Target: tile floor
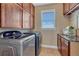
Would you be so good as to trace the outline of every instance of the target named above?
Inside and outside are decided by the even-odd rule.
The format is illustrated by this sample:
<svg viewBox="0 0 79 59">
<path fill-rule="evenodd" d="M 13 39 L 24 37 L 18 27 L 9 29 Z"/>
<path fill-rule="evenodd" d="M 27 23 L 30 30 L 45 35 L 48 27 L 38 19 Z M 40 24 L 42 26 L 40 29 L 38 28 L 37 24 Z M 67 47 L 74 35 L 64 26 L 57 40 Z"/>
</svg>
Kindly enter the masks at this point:
<svg viewBox="0 0 79 59">
<path fill-rule="evenodd" d="M 60 56 L 60 55 L 57 49 L 51 48 L 41 48 L 40 56 Z"/>
</svg>

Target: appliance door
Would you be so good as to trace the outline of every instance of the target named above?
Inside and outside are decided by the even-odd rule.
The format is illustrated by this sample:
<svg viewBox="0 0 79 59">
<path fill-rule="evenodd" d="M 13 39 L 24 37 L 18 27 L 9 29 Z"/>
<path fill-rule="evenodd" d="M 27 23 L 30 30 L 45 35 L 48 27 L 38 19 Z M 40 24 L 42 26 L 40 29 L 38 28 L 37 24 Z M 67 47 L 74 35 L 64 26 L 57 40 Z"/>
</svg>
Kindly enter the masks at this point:
<svg viewBox="0 0 79 59">
<path fill-rule="evenodd" d="M 32 37 L 27 40 L 23 42 L 23 56 L 35 56 L 35 37 Z"/>
</svg>

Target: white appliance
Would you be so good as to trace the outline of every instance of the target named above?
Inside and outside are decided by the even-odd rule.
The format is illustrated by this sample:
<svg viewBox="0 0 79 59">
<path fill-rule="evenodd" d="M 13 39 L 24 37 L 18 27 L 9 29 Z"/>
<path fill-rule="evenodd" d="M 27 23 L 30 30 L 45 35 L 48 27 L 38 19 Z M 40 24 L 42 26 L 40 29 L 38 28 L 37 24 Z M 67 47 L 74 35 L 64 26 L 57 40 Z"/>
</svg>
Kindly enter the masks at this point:
<svg viewBox="0 0 79 59">
<path fill-rule="evenodd" d="M 0 49 L 2 46 L 2 49 L 5 45 L 5 47 L 10 47 L 8 46 L 12 47 L 12 51 L 13 55 L 18 56 L 35 56 L 35 35 L 30 33 L 31 34 L 22 34 L 21 37 L 17 38 L 18 39 L 12 38 L 14 39 L 8 38 L 1 38 L 0 36 Z M 3 50 L 5 51 L 3 51 L 5 56 L 6 53 L 4 48 Z M 0 53 L 0 55 L 4 55 L 2 54 Z M 9 52 L 9 51 L 8 50 L 8 52 Z"/>
</svg>

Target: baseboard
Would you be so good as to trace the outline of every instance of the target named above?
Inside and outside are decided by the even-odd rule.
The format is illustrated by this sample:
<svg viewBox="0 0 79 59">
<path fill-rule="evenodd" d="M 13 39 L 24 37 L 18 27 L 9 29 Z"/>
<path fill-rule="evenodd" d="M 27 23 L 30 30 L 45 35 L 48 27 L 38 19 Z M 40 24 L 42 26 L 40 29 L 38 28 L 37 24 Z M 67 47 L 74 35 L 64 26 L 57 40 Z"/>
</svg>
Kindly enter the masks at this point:
<svg viewBox="0 0 79 59">
<path fill-rule="evenodd" d="M 57 46 L 45 45 L 41 45 L 42 47 L 49 48 L 53 48 L 57 49 Z"/>
</svg>

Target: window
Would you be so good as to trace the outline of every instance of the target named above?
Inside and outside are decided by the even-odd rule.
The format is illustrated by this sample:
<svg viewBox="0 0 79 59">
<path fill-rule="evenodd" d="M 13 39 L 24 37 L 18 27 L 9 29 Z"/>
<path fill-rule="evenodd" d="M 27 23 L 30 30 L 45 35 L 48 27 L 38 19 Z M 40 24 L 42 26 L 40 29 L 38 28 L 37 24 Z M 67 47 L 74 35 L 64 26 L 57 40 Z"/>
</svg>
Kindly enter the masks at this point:
<svg viewBox="0 0 79 59">
<path fill-rule="evenodd" d="M 55 28 L 55 10 L 45 10 L 41 12 L 41 27 L 44 28 Z"/>
</svg>

